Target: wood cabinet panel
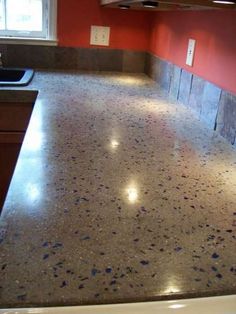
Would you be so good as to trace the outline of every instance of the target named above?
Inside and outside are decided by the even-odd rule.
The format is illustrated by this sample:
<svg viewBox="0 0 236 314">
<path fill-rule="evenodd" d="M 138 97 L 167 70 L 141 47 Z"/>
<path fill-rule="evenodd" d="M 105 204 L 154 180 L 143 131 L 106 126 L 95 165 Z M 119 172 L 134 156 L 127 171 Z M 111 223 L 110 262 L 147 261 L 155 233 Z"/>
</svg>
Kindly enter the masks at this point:
<svg viewBox="0 0 236 314">
<path fill-rule="evenodd" d="M 8 189 L 15 167 L 20 150 L 24 136 L 24 133 L 20 134 L 7 134 L 7 135 L 4 140 L 4 135 L 0 133 L 0 212 L 1 212 Z M 8 141 L 9 143 L 5 142 Z"/>
<path fill-rule="evenodd" d="M 33 108 L 38 92 L 36 91 L 25 91 L 3 90 L 0 94 L 0 214 L 4 203 L 5 199 L 11 180 L 17 161 L 18 157 L 25 134 L 26 129 L 27 129 L 32 112 Z"/>
<path fill-rule="evenodd" d="M 33 107 L 32 103 L 2 103 L 4 102 L 0 103 L 0 131 L 26 131 L 29 122 Z"/>
</svg>

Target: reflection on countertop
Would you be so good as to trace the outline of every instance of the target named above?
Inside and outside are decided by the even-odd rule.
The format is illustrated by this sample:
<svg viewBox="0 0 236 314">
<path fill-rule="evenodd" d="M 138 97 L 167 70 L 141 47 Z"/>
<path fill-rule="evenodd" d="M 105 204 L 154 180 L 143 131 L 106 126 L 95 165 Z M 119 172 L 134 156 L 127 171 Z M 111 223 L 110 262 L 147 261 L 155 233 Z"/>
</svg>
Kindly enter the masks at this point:
<svg viewBox="0 0 236 314">
<path fill-rule="evenodd" d="M 234 149 L 215 133 L 207 129 L 183 107 L 168 102 L 153 82 L 144 75 L 104 73 L 67 72 L 63 71 L 48 72 L 38 71 L 28 89 L 39 90 L 38 96 L 0 220 L 0 307 L 70 305 L 77 305 L 172 299 L 219 295 L 236 293 L 236 266 L 235 255 L 236 233 L 236 154 Z"/>
</svg>

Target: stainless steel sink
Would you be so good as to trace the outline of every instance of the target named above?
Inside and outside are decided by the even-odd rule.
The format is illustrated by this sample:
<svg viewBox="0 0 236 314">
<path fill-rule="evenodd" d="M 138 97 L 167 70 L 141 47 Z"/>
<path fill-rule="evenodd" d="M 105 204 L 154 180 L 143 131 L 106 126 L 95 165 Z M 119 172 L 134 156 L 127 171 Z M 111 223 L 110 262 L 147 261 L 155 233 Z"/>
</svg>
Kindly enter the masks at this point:
<svg viewBox="0 0 236 314">
<path fill-rule="evenodd" d="M 34 73 L 35 72 L 31 69 L 13 68 L 0 68 L 0 86 L 23 86 L 28 85 L 31 80 L 32 80 Z"/>
</svg>

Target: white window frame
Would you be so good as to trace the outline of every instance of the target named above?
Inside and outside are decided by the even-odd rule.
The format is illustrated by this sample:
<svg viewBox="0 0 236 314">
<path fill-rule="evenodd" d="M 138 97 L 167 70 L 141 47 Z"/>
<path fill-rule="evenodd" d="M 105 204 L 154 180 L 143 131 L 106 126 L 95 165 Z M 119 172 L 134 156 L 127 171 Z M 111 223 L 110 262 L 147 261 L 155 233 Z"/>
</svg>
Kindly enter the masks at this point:
<svg viewBox="0 0 236 314">
<path fill-rule="evenodd" d="M 36 32 L 34 31 L 30 32 L 18 31 L 0 30 L 0 43 L 5 44 L 3 43 L 12 44 L 17 44 L 50 45 L 57 45 L 57 0 L 43 0 L 43 32 Z"/>
</svg>

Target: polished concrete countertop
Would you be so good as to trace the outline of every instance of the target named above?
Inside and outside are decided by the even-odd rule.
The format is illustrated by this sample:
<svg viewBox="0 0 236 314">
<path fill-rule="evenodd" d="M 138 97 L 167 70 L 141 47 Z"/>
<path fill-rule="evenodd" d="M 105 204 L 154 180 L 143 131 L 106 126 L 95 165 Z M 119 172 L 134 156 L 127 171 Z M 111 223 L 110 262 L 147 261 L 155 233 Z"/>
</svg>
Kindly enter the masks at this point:
<svg viewBox="0 0 236 314">
<path fill-rule="evenodd" d="M 30 122 L 0 220 L 0 308 L 17 307 L 71 305 L 82 305 L 171 299 L 232 294 L 236 294 L 236 152 L 225 140 L 206 128 L 182 106 L 168 102 L 151 80 L 144 75 L 105 73 L 47 72 L 39 71 L 26 89 L 39 91 Z"/>
</svg>

